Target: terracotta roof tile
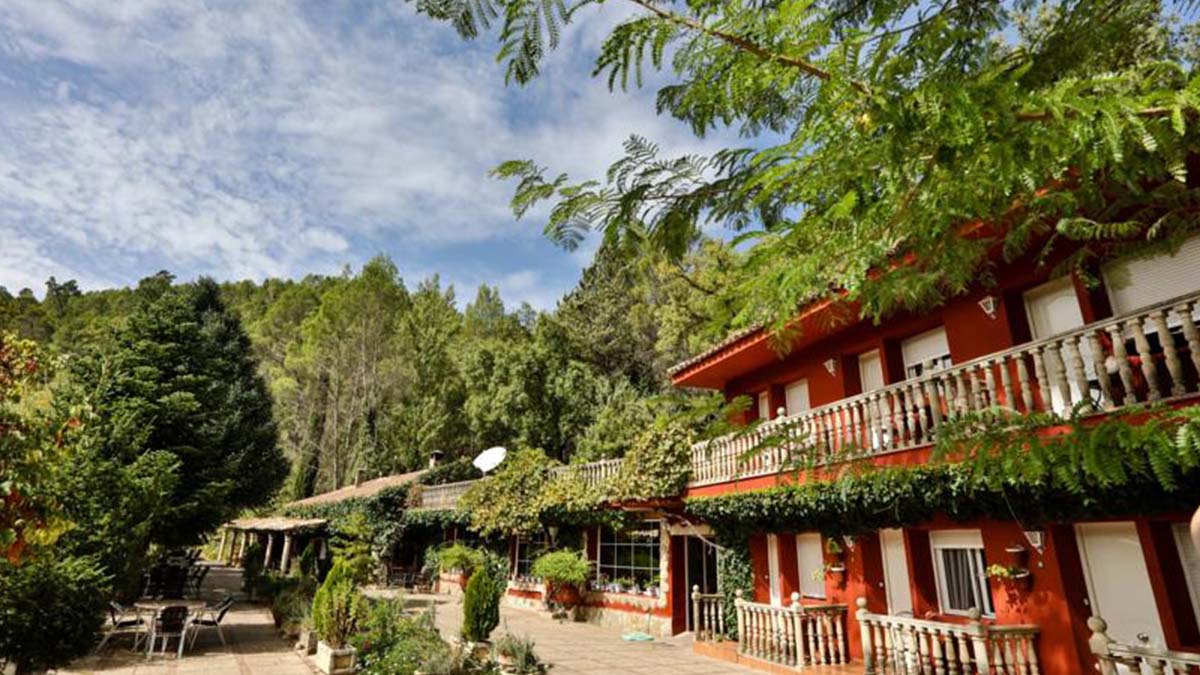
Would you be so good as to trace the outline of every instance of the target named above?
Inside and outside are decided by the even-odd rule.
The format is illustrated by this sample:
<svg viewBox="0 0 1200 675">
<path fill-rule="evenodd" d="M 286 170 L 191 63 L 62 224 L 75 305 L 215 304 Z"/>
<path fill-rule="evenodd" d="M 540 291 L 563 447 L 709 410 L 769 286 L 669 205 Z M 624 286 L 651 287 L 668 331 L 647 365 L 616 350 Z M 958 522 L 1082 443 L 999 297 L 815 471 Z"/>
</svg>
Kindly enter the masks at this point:
<svg viewBox="0 0 1200 675">
<path fill-rule="evenodd" d="M 414 481 L 426 472 L 421 470 L 408 473 L 386 476 L 366 481 L 356 485 L 351 485 L 285 504 L 285 508 L 300 507 L 334 503 L 354 498 L 370 497 L 389 487 L 400 486 Z"/>
</svg>

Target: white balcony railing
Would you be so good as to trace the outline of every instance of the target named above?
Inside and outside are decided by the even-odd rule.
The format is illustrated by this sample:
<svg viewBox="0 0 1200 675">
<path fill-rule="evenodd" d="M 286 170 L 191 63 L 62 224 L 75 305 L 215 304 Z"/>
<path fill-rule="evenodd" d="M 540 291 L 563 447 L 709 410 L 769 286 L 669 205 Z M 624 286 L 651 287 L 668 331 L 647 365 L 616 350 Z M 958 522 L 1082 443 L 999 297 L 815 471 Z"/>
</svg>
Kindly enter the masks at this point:
<svg viewBox="0 0 1200 675">
<path fill-rule="evenodd" d="M 1090 649 L 1097 660 L 1099 675 L 1117 675 L 1125 673 L 1145 673 L 1153 675 L 1162 675 L 1167 672 L 1176 675 L 1187 675 L 1200 672 L 1200 653 L 1169 650 L 1163 646 L 1151 644 L 1145 634 L 1139 635 L 1139 644 L 1128 644 L 1114 641 L 1107 634 L 1107 622 L 1099 617 L 1094 616 L 1088 619 L 1088 626 L 1092 633 L 1089 642 Z"/>
<path fill-rule="evenodd" d="M 845 639 L 847 606 L 843 605 L 800 605 L 799 594 L 793 594 L 789 606 L 776 606 L 743 600 L 741 590 L 735 592 L 738 629 L 738 653 L 789 667 L 802 667 L 810 665 L 843 664 L 849 662 Z"/>
<path fill-rule="evenodd" d="M 581 481 L 589 487 L 600 486 L 618 474 L 622 460 L 617 458 L 580 464 L 572 464 L 555 467 L 550 470 L 550 475 L 552 479 L 568 477 Z"/>
<path fill-rule="evenodd" d="M 922 376 L 698 444 L 692 450 L 691 485 L 702 485 L 776 473 L 800 466 L 808 466 L 917 447 L 932 443 L 941 424 L 966 414 L 999 406 L 1023 413 L 1052 412 L 1065 415 L 1075 408 L 1084 413 L 1113 410 L 1136 403 L 1161 401 L 1197 392 L 1197 374 L 1200 370 L 1200 331 L 1197 327 L 1198 294 L 1191 295 L 937 371 L 928 363 Z"/>
<path fill-rule="evenodd" d="M 693 586 L 692 597 L 693 608 L 692 619 L 692 628 L 696 641 L 714 641 L 727 636 L 724 612 L 724 595 L 720 593 L 701 593 L 699 585 Z"/>
<path fill-rule="evenodd" d="M 978 609 L 970 611 L 967 623 L 951 623 L 871 613 L 866 610 L 866 598 L 859 598 L 857 616 L 862 636 L 864 671 L 866 675 L 908 675 L 916 673 L 946 675 L 1040 675 L 1035 640 L 1039 630 L 1036 626 L 1020 625 L 992 626 L 982 623 Z"/>
</svg>

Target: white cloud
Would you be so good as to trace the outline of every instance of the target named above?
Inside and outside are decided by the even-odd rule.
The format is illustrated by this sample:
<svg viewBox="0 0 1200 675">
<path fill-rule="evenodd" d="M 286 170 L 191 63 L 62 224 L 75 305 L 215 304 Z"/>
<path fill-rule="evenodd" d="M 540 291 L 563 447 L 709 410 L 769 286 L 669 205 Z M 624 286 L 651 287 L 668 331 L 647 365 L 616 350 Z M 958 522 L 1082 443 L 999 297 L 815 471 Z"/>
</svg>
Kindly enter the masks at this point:
<svg viewBox="0 0 1200 675">
<path fill-rule="evenodd" d="M 283 1 L 178 3 L 167 0 L 98 0 L 88 3 L 13 0 L 0 4 L 0 232 L 22 243 L 22 256 L 11 246 L 0 260 L 0 282 L 14 286 L 50 271 L 104 283 L 127 283 L 158 268 L 229 278 L 295 275 L 345 262 L 358 263 L 380 250 L 405 250 L 407 257 L 455 244 L 494 242 L 499 246 L 540 236 L 537 221 L 515 223 L 507 209 L 510 186 L 488 179 L 486 171 L 505 158 L 528 157 L 580 176 L 597 176 L 620 152 L 620 143 L 634 131 L 688 152 L 702 147 L 680 124 L 655 116 L 648 95 L 611 95 L 601 82 L 589 79 L 585 55 L 592 55 L 614 16 L 591 15 L 569 31 L 563 49 L 547 61 L 547 77 L 523 92 L 504 88 L 502 70 L 491 58 L 492 43 L 462 43 L 447 28 L 415 15 L 406 3 L 387 10 L 368 2 L 355 13 L 334 14 L 353 5 Z M 506 298 L 550 307 L 564 283 L 530 271 L 541 261 L 513 259 L 506 266 L 482 265 L 500 275 Z M 463 261 L 427 260 L 430 269 Z"/>
</svg>

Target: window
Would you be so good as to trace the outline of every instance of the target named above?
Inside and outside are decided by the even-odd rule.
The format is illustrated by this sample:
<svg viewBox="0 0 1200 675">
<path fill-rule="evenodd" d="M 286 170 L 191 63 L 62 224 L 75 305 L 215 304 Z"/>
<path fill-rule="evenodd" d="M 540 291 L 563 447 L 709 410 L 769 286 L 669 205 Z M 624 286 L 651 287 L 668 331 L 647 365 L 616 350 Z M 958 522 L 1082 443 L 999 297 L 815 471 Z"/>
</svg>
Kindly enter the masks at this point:
<svg viewBox="0 0 1200 675">
<path fill-rule="evenodd" d="M 1041 339 L 1069 331 L 1083 326 L 1084 322 L 1072 280 L 1068 275 L 1040 285 L 1024 293 L 1024 301 L 1033 339 Z"/>
<path fill-rule="evenodd" d="M 776 534 L 767 534 L 767 541 L 768 568 L 769 582 L 770 604 L 774 606 L 782 606 L 782 599 L 781 580 L 779 566 L 779 560 L 778 537 Z"/>
<path fill-rule="evenodd" d="M 819 533 L 798 534 L 796 538 L 798 569 L 801 593 L 804 597 L 824 599 L 826 597 L 825 584 L 824 558 L 821 537 Z"/>
<path fill-rule="evenodd" d="M 880 351 L 876 349 L 859 355 L 858 360 L 861 389 L 864 394 L 885 387 Z"/>
<path fill-rule="evenodd" d="M 545 533 L 538 533 L 530 537 L 518 537 L 516 541 L 515 564 L 513 571 L 514 579 L 526 579 L 531 577 L 531 567 L 534 560 L 547 549 L 548 544 Z"/>
<path fill-rule="evenodd" d="M 800 413 L 809 409 L 810 405 L 808 387 L 808 383 L 806 379 L 800 379 L 787 385 L 785 389 L 786 411 L 787 415 L 792 415 Z"/>
<path fill-rule="evenodd" d="M 1182 244 L 1173 256 L 1166 254 L 1151 257 L 1120 260 L 1104 265 L 1102 272 L 1109 294 L 1114 313 L 1123 314 L 1186 294 L 1200 287 L 1200 237 L 1193 237 Z"/>
<path fill-rule="evenodd" d="M 625 532 L 617 532 L 604 527 L 601 531 L 599 541 L 599 559 L 598 572 L 602 580 L 611 581 L 623 580 L 644 587 L 658 582 L 660 574 L 660 534 L 658 521 L 646 521 L 638 529 Z"/>
<path fill-rule="evenodd" d="M 1176 543 L 1196 618 L 1200 623 L 1200 554 L 1190 536 L 1188 523 L 1177 523 L 1173 527 Z"/>
<path fill-rule="evenodd" d="M 936 576 L 939 604 L 943 613 L 964 615 L 972 608 L 977 608 L 986 616 L 994 616 L 994 607 L 986 574 L 986 564 L 981 535 L 978 530 L 950 530 L 933 532 L 930 536 Z"/>
<path fill-rule="evenodd" d="M 757 395 L 757 404 L 758 418 L 763 421 L 771 419 L 770 410 L 769 393 L 764 391 Z"/>
<path fill-rule="evenodd" d="M 911 378 L 919 376 L 925 371 L 927 364 L 932 363 L 933 371 L 948 367 L 952 364 L 945 328 L 940 326 L 933 329 L 906 339 L 901 344 L 901 352 L 904 363 L 906 377 Z"/>
</svg>

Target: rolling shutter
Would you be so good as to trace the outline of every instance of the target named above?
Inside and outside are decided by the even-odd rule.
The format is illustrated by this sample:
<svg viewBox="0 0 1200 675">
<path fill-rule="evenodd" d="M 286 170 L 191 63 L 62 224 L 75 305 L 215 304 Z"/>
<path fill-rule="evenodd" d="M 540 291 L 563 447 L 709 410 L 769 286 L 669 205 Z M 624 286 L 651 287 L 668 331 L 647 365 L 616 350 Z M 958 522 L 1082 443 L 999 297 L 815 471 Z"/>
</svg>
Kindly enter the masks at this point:
<svg viewBox="0 0 1200 675">
<path fill-rule="evenodd" d="M 1183 295 L 1200 289 L 1200 235 L 1187 240 L 1173 256 L 1165 254 L 1152 257 L 1117 261 L 1105 265 L 1102 270 L 1114 313 L 1120 315 Z"/>
</svg>

